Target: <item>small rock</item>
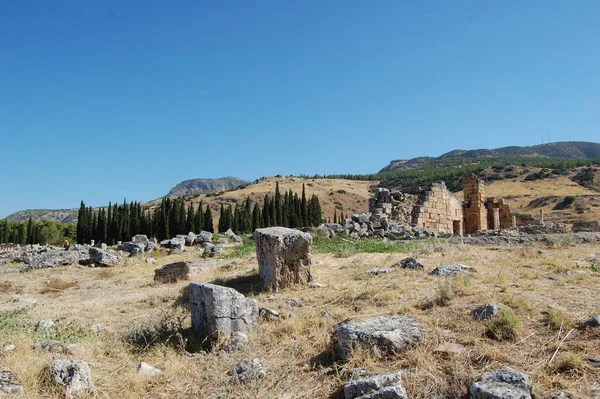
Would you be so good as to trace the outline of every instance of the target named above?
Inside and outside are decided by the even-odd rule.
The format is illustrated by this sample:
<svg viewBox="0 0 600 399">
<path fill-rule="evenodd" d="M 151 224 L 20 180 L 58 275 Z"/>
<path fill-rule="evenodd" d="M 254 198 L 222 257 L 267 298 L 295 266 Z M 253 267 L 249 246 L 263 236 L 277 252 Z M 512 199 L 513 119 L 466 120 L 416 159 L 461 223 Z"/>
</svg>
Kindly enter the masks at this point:
<svg viewBox="0 0 600 399">
<path fill-rule="evenodd" d="M 367 273 L 373 275 L 379 275 L 393 273 L 395 270 L 392 268 L 375 268 L 377 269 L 373 269 L 367 270 Z"/>
<path fill-rule="evenodd" d="M 580 329 L 581 328 L 590 327 L 600 327 L 600 315 L 597 315 L 579 324 Z"/>
<path fill-rule="evenodd" d="M 16 349 L 16 346 L 13 344 L 8 344 L 4 346 L 3 351 L 4 352 L 10 352 Z"/>
<path fill-rule="evenodd" d="M 472 311 L 472 315 L 479 320 L 486 320 L 496 316 L 504 306 L 503 304 L 499 303 L 491 303 L 477 308 Z"/>
<path fill-rule="evenodd" d="M 449 276 L 467 273 L 475 271 L 473 267 L 460 264 L 451 265 L 441 266 L 437 267 L 429 273 L 429 275 L 444 276 Z"/>
<path fill-rule="evenodd" d="M 231 336 L 225 343 L 223 346 L 223 350 L 228 353 L 232 352 L 244 350 L 247 345 L 249 341 L 248 337 L 244 334 L 240 332 L 234 332 Z"/>
<path fill-rule="evenodd" d="M 315 282 L 311 282 L 310 284 L 309 282 L 309 288 L 313 288 L 314 289 L 319 288 L 323 288 L 327 287 L 327 285 Z"/>
<path fill-rule="evenodd" d="M 424 266 L 420 263 L 413 257 L 409 257 L 402 260 L 397 265 L 401 268 L 415 270 L 423 270 Z"/>
<path fill-rule="evenodd" d="M 51 320 L 47 319 L 43 319 L 39 321 L 36 326 L 36 330 L 47 330 L 55 326 L 55 323 Z"/>
<path fill-rule="evenodd" d="M 303 306 L 300 300 L 295 298 L 291 298 L 291 299 L 286 300 L 286 304 L 291 307 L 301 307 Z"/>
<path fill-rule="evenodd" d="M 499 369 L 488 372 L 482 375 L 479 380 L 471 385 L 470 392 L 472 399 L 532 399 L 532 385 L 531 378 L 527 375 L 514 370 L 506 366 Z"/>
<path fill-rule="evenodd" d="M 149 258 L 146 258 L 145 262 L 148 264 L 154 264 L 156 263 L 156 259 L 151 257 L 147 257 Z"/>
<path fill-rule="evenodd" d="M 314 261 L 313 264 L 313 265 L 318 266 L 324 265 L 325 262 L 322 260 L 316 260 L 318 261 Z"/>
<path fill-rule="evenodd" d="M 541 255 L 545 254 L 547 252 L 545 251 L 540 249 L 539 251 L 538 249 L 538 254 Z"/>
<path fill-rule="evenodd" d="M 434 349 L 434 352 L 450 354 L 458 354 L 463 353 L 466 349 L 467 348 L 463 345 L 455 343 L 444 342 Z"/>
<path fill-rule="evenodd" d="M 39 343 L 34 346 L 34 350 L 42 352 L 57 354 L 64 354 L 71 355 L 72 351 L 70 347 L 63 344 L 55 340 L 47 340 Z"/>
<path fill-rule="evenodd" d="M 15 373 L 8 370 L 0 370 L 0 392 L 10 394 L 16 394 L 24 392 L 23 388 Z"/>
<path fill-rule="evenodd" d="M 407 394 L 404 388 L 401 384 L 401 373 L 394 373 L 392 374 L 378 374 L 363 376 L 348 381 L 344 387 L 344 395 L 345 399 L 407 399 Z"/>
<path fill-rule="evenodd" d="M 238 383 L 263 378 L 266 374 L 259 359 L 245 359 L 240 362 L 233 367 L 228 373 L 232 381 Z"/>
<path fill-rule="evenodd" d="M 275 311 L 275 310 L 263 307 L 262 306 L 259 310 L 259 314 L 260 318 L 268 320 L 275 320 L 279 318 L 280 316 L 279 312 Z"/>
<path fill-rule="evenodd" d="M 146 377 L 154 377 L 162 374 L 163 373 L 161 370 L 154 367 L 146 363 L 142 362 L 138 365 L 137 369 L 137 373 L 139 376 Z"/>
<path fill-rule="evenodd" d="M 90 331 L 96 335 L 99 336 L 103 333 L 104 329 L 105 329 L 103 325 L 96 323 L 98 324 L 94 324 L 90 327 Z"/>
<path fill-rule="evenodd" d="M 83 395 L 87 393 L 92 393 L 94 389 L 94 385 L 91 376 L 91 372 L 87 363 L 80 361 L 75 361 L 67 359 L 52 360 L 46 367 L 48 379 L 50 383 L 64 388 L 67 397 Z"/>
</svg>

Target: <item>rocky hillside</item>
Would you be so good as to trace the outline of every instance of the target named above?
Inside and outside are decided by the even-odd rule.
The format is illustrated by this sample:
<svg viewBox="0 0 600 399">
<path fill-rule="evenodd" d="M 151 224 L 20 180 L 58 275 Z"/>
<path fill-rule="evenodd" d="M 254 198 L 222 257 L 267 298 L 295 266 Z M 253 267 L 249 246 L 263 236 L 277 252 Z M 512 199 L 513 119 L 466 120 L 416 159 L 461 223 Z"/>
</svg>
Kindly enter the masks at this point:
<svg viewBox="0 0 600 399">
<path fill-rule="evenodd" d="M 12 222 L 26 222 L 31 218 L 35 221 L 49 220 L 68 224 L 77 223 L 78 209 L 63 209 L 59 210 L 41 209 L 35 209 L 33 210 L 23 210 L 10 215 L 5 219 Z"/>
<path fill-rule="evenodd" d="M 526 147 L 512 146 L 493 149 L 459 150 L 454 150 L 437 157 L 420 157 L 407 160 L 394 160 L 380 171 L 380 173 L 421 167 L 439 162 L 452 160 L 455 163 L 462 160 L 469 163 L 479 158 L 511 158 L 516 157 L 537 158 L 535 157 L 558 159 L 591 159 L 600 158 L 600 143 L 586 142 L 556 142 Z"/>
<path fill-rule="evenodd" d="M 201 194 L 219 191 L 226 191 L 248 184 L 247 181 L 234 177 L 223 177 L 221 178 L 203 178 L 187 180 L 178 184 L 170 190 L 167 196 L 179 196 Z"/>
</svg>

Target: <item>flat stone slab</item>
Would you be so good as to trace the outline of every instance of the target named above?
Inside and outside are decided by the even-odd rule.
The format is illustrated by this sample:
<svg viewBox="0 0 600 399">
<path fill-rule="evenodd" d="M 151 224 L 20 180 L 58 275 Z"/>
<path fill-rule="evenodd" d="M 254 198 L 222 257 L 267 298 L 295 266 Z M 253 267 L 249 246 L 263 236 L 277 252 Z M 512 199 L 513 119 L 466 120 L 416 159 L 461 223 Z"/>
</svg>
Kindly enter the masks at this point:
<svg viewBox="0 0 600 399">
<path fill-rule="evenodd" d="M 345 399 L 407 399 L 407 393 L 401 383 L 401 373 L 392 373 L 390 374 L 375 374 L 357 377 L 348 381 L 344 387 L 344 395 Z"/>
<path fill-rule="evenodd" d="M 456 265 L 439 266 L 430 272 L 429 271 L 429 275 L 444 276 L 451 276 L 468 273 L 476 271 L 473 267 L 460 264 L 454 264 Z"/>
<path fill-rule="evenodd" d="M 162 268 L 155 269 L 154 274 L 154 281 L 162 283 L 172 283 L 183 280 L 189 280 L 194 277 L 213 266 L 217 265 L 220 261 L 216 260 L 205 260 L 198 259 L 194 260 L 190 260 L 168 264 L 161 267 Z"/>
<path fill-rule="evenodd" d="M 473 399 L 532 399 L 532 383 L 531 378 L 527 375 L 506 366 L 499 369 L 493 370 L 482 375 L 479 380 L 472 384 L 470 388 L 470 394 Z"/>
<path fill-rule="evenodd" d="M 399 353 L 417 344 L 421 338 L 421 326 L 416 323 L 414 319 L 404 316 L 383 316 L 375 318 L 361 321 L 349 319 L 343 321 L 333 326 L 332 341 L 334 352 L 339 359 L 347 360 L 354 349 L 361 349 L 370 351 L 374 356 L 381 357 Z"/>
</svg>

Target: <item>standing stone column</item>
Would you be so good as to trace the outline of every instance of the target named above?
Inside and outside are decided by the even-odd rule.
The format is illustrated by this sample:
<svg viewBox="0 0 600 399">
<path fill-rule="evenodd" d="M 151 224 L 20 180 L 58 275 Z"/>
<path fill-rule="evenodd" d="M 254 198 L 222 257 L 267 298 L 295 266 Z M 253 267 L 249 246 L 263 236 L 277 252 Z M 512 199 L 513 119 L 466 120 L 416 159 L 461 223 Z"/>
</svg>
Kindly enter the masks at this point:
<svg viewBox="0 0 600 399">
<path fill-rule="evenodd" d="M 493 230 L 500 230 L 500 219 L 499 208 L 493 208 Z"/>
<path fill-rule="evenodd" d="M 517 227 L 517 221 L 516 216 L 512 216 L 512 225 L 513 229 L 515 227 Z"/>
<path fill-rule="evenodd" d="M 312 243 L 312 235 L 297 230 L 281 227 L 269 227 L 271 228 L 257 229 L 252 236 L 256 243 L 256 250 L 260 276 L 266 287 L 276 291 L 294 284 L 307 284 L 313 280 L 310 267 L 312 263 L 311 251 Z"/>
</svg>

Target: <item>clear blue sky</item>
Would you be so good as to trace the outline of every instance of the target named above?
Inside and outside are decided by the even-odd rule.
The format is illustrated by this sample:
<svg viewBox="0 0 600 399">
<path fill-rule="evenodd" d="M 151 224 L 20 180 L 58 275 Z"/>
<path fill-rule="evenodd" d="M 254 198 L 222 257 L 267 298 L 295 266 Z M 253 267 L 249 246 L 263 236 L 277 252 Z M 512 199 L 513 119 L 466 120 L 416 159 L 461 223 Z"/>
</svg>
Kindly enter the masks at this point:
<svg viewBox="0 0 600 399">
<path fill-rule="evenodd" d="M 392 159 L 439 155 L 450 150 L 539 144 L 543 141 L 600 141 L 600 3 L 596 1 L 328 1 L 324 0 L 280 1 L 22 1 L 4 1 L 0 5 L 0 217 L 25 208 L 77 208 L 81 199 L 94 206 L 124 199 L 146 201 L 166 194 L 170 187 L 185 179 L 233 175 L 250 180 L 276 174 L 370 173 L 378 171 Z"/>
</svg>

